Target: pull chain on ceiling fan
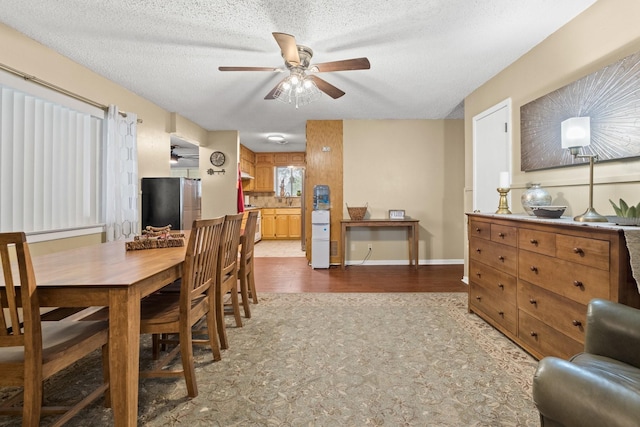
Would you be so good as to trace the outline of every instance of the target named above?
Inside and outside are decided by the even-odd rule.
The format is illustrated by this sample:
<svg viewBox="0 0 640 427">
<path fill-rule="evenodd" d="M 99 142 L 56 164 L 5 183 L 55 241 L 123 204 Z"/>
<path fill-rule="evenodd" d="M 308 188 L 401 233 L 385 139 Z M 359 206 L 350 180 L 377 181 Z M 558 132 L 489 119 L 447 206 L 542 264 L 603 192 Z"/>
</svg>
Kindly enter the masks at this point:
<svg viewBox="0 0 640 427">
<path fill-rule="evenodd" d="M 297 108 L 319 99 L 322 91 L 334 99 L 340 98 L 346 93 L 312 73 L 370 69 L 370 63 L 366 57 L 335 61 L 317 64 L 310 67 L 310 61 L 314 53 L 309 47 L 296 44 L 295 37 L 284 33 L 274 32 L 273 35 L 281 50 L 281 54 L 285 61 L 285 65 L 290 74 L 281 81 L 264 97 L 268 100 L 275 99 L 288 103 L 293 103 Z M 218 71 L 265 71 L 282 72 L 281 68 L 265 67 L 245 67 L 221 66 Z"/>
</svg>

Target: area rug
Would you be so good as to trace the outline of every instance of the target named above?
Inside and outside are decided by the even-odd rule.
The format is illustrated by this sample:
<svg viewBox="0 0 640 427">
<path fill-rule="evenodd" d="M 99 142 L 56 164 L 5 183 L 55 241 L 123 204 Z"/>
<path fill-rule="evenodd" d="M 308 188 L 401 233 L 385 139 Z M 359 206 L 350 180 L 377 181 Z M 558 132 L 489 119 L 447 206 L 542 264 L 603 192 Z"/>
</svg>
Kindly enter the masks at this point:
<svg viewBox="0 0 640 427">
<path fill-rule="evenodd" d="M 230 349 L 223 351 L 222 361 L 211 363 L 211 353 L 203 348 L 196 351 L 199 396 L 187 399 L 184 381 L 180 379 L 144 379 L 140 386 L 139 425 L 150 426 L 188 425 L 193 426 L 538 426 L 538 415 L 531 398 L 531 383 L 537 362 L 501 334 L 474 315 L 467 312 L 467 296 L 463 293 L 364 293 L 335 294 L 262 294 L 259 304 L 252 306 L 253 317 L 241 328 L 228 327 Z M 94 360 L 85 362 L 47 386 L 54 396 L 77 393 L 78 386 L 92 381 L 91 374 L 79 379 L 77 373 L 94 371 L 95 380 L 100 376 L 98 355 Z M 69 422 L 69 426 L 100 426 L 113 424 L 111 412 L 99 401 Z M 143 357 L 148 357 L 148 340 L 143 340 Z"/>
</svg>

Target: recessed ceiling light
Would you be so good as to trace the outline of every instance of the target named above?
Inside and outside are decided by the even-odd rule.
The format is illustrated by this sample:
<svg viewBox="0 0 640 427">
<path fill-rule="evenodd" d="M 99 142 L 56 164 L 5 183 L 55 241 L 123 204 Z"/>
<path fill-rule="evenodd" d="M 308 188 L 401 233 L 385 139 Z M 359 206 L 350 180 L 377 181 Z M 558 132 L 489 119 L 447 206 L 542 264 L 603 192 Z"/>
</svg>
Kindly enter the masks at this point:
<svg viewBox="0 0 640 427">
<path fill-rule="evenodd" d="M 284 140 L 285 142 L 285 138 L 281 135 L 269 135 L 267 138 L 268 140 L 272 142 L 283 143 Z"/>
</svg>

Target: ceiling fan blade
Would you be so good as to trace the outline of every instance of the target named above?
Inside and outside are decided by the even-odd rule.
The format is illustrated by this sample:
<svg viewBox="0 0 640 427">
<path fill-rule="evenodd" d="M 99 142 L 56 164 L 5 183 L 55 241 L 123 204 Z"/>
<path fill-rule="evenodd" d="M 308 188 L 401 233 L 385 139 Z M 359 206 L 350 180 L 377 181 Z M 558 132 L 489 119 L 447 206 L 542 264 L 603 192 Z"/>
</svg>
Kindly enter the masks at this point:
<svg viewBox="0 0 640 427">
<path fill-rule="evenodd" d="M 222 67 L 218 67 L 219 71 L 269 71 L 278 72 L 282 71 L 281 69 L 272 67 L 250 67 L 224 66 L 220 66 Z"/>
<path fill-rule="evenodd" d="M 295 66 L 300 65 L 300 59 L 296 42 L 295 37 L 291 35 L 284 33 L 274 32 L 273 35 L 281 50 L 283 58 L 290 64 Z"/>
<path fill-rule="evenodd" d="M 265 97 L 264 99 L 267 100 L 276 99 L 275 95 L 279 87 L 282 82 L 279 82 Z"/>
<path fill-rule="evenodd" d="M 317 85 L 318 89 L 335 99 L 339 98 L 345 94 L 345 92 L 332 85 L 326 81 L 314 75 L 307 76 L 312 79 Z"/>
<path fill-rule="evenodd" d="M 318 72 L 331 72 L 336 71 L 355 70 L 370 69 L 370 64 L 369 60 L 365 57 L 359 58 L 344 60 L 335 61 L 318 64 L 314 64 L 312 68 Z"/>
</svg>

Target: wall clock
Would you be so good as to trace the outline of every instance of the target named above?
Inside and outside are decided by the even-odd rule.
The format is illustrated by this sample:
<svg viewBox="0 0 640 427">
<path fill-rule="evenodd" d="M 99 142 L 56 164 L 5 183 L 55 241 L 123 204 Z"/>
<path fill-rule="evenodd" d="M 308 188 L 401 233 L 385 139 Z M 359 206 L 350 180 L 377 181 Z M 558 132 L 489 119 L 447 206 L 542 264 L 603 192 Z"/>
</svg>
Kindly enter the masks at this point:
<svg viewBox="0 0 640 427">
<path fill-rule="evenodd" d="M 212 165 L 218 167 L 222 166 L 225 162 L 226 159 L 225 154 L 219 151 L 215 151 L 211 154 L 210 159 L 210 161 Z"/>
</svg>

